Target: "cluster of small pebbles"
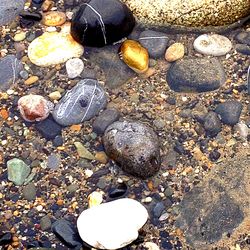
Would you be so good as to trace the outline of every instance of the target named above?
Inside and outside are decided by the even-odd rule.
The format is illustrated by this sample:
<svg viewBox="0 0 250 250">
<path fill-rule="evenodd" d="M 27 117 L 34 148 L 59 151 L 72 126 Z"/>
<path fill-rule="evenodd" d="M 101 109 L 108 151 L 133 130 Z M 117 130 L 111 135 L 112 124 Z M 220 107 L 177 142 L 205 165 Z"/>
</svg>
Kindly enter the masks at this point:
<svg viewBox="0 0 250 250">
<path fill-rule="evenodd" d="M 250 213 L 245 209 L 250 202 L 247 183 L 249 170 L 250 114 L 250 27 L 248 23 L 225 34 L 168 33 L 153 29 L 145 29 L 137 25 L 136 1 L 101 0 L 79 1 L 27 0 L 4 0 L 0 6 L 0 205 L 0 249 L 117 249 L 130 250 L 207 249 L 223 245 L 231 249 L 244 250 L 250 248 L 250 233 L 245 225 L 250 217 Z M 215 194 L 207 197 L 208 182 Z M 226 171 L 228 166 L 239 171 L 232 171 L 233 177 Z M 215 206 L 207 206 L 206 200 L 215 202 Z M 238 181 L 235 193 L 230 193 L 236 186 L 232 180 Z M 215 182 L 212 177 L 221 178 L 221 182 Z M 245 6 L 241 0 L 239 6 Z"/>
</svg>

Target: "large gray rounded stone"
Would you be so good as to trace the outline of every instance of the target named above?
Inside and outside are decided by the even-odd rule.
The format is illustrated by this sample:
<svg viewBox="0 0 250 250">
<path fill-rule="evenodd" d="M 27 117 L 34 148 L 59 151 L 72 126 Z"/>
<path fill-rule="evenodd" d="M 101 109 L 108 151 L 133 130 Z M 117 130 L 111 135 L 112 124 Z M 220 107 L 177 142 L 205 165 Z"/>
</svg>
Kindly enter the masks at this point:
<svg viewBox="0 0 250 250">
<path fill-rule="evenodd" d="M 233 23 L 246 16 L 249 15 L 250 7 L 250 1 L 246 0 L 177 0 L 121 0 L 125 2 L 132 11 L 136 17 L 139 23 L 164 26 L 164 25 L 169 24 L 197 27 L 198 26 L 220 26 Z"/>
<path fill-rule="evenodd" d="M 15 83 L 19 76 L 20 71 L 23 69 L 22 63 L 13 55 L 7 55 L 7 56 L 1 59 L 0 60 L 0 91 L 5 91 L 7 90 Z"/>
<path fill-rule="evenodd" d="M 5 25 L 14 20 L 16 16 L 20 13 L 24 6 L 25 0 L 1 0 L 0 3 L 0 26 Z"/>
<path fill-rule="evenodd" d="M 99 113 L 99 111 L 105 107 L 107 103 L 107 98 L 106 94 L 104 90 L 100 85 L 97 80 L 91 79 L 84 79 L 66 93 L 58 103 L 55 108 L 53 112 L 53 117 L 57 123 L 62 124 L 60 125 L 66 126 L 74 124 L 78 124 L 84 121 L 89 120 Z"/>
<path fill-rule="evenodd" d="M 203 92 L 215 90 L 219 88 L 225 81 L 225 73 L 223 67 L 219 61 L 215 58 L 186 58 L 188 59 L 183 59 L 172 64 L 168 70 L 167 75 L 167 81 L 171 89 L 178 92 Z"/>
<path fill-rule="evenodd" d="M 122 121 L 118 121 L 112 124 L 107 128 L 103 137 L 103 141 L 106 152 L 109 157 L 115 161 L 121 166 L 124 171 L 137 177 L 146 178 L 156 174 L 160 167 L 160 150 L 159 141 L 157 136 L 155 132 L 148 126 L 138 121 L 133 121 L 126 120 Z"/>
</svg>

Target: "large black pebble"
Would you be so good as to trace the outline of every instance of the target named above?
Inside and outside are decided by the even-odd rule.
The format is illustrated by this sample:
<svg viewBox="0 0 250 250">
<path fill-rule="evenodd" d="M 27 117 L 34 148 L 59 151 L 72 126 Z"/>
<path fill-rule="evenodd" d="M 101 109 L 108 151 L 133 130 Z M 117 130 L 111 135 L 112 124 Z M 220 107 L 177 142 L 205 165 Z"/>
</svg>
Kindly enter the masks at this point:
<svg viewBox="0 0 250 250">
<path fill-rule="evenodd" d="M 114 187 L 111 188 L 109 192 L 109 197 L 113 199 L 122 197 L 123 196 L 127 193 L 128 188 L 126 184 L 124 183 L 120 183 L 118 186 Z"/>
<path fill-rule="evenodd" d="M 116 0 L 84 0 L 84 2 L 77 11 L 74 16 L 71 23 L 71 34 L 75 40 L 85 46 L 96 47 L 102 47 L 106 45 L 111 44 L 118 41 L 127 36 L 131 33 L 135 25 L 135 19 L 131 11 L 125 4 L 120 1 Z"/>
</svg>

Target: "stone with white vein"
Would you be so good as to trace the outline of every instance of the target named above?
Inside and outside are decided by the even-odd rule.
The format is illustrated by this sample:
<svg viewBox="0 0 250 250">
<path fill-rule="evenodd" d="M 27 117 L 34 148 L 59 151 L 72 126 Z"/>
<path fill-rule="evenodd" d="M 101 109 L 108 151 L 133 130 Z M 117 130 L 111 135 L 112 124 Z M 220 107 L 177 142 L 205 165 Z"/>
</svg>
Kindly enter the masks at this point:
<svg viewBox="0 0 250 250">
<path fill-rule="evenodd" d="M 100 85 L 97 80 L 93 79 L 84 79 L 79 82 L 70 90 L 66 92 L 66 93 L 58 103 L 55 108 L 52 114 L 56 122 L 64 126 L 66 126 L 74 124 L 78 124 L 84 121 L 89 120 L 99 113 L 99 111 L 105 107 L 107 103 L 107 98 L 106 94 L 104 90 Z"/>
<path fill-rule="evenodd" d="M 127 198 L 123 198 L 96 206 L 83 211 L 80 215 L 77 221 L 77 226 L 79 234 L 83 241 L 87 243 L 95 248 L 100 249 L 118 249 L 123 247 L 129 244 L 135 240 L 138 236 L 138 232 L 141 228 L 146 222 L 148 218 L 148 213 L 145 207 L 138 202 L 132 199 Z"/>
<path fill-rule="evenodd" d="M 227 54 L 232 48 L 232 44 L 230 40 L 226 37 L 221 35 L 215 34 L 203 34 L 196 38 L 193 45 L 195 50 L 200 53 L 205 55 L 218 56 L 222 56 Z"/>
<path fill-rule="evenodd" d="M 84 68 L 84 64 L 82 60 L 78 58 L 71 58 L 73 59 L 69 59 L 66 63 L 66 70 L 69 78 L 72 79 L 73 79 L 79 76 L 82 72 Z"/>
</svg>

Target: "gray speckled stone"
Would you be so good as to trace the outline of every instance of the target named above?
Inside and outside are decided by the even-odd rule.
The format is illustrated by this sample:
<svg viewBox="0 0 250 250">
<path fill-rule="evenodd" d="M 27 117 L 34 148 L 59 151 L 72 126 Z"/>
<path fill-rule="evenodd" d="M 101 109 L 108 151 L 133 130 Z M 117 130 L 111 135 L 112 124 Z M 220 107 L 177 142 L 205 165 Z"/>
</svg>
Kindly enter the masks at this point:
<svg viewBox="0 0 250 250">
<path fill-rule="evenodd" d="M 18 79 L 20 71 L 23 69 L 22 63 L 13 55 L 7 55 L 7 56 L 1 59 L 0 60 L 0 91 L 5 91 L 9 89 L 15 82 Z M 0 15 L 1 17 L 1 13 Z"/>
<path fill-rule="evenodd" d="M 14 20 L 14 19 L 24 7 L 25 0 L 1 0 L 0 3 L 0 26 L 5 25 Z"/>
<path fill-rule="evenodd" d="M 148 50 L 150 57 L 154 58 L 158 58 L 163 56 L 165 53 L 168 43 L 169 39 L 165 33 L 155 31 L 151 30 L 146 30 L 148 31 L 144 31 L 140 34 L 139 41 L 142 45 L 144 47 Z"/>
<path fill-rule="evenodd" d="M 97 80 L 91 79 L 84 79 L 66 93 L 56 106 L 53 112 L 53 117 L 57 123 L 62 124 L 60 125 L 66 126 L 74 124 L 78 124 L 84 121 L 89 120 L 99 113 L 99 111 L 105 107 L 107 103 L 107 97 L 104 90 L 99 84 Z"/>
<path fill-rule="evenodd" d="M 105 131 L 103 138 L 104 147 L 106 152 L 109 157 L 121 165 L 122 169 L 126 172 L 138 177 L 145 178 L 149 177 L 157 173 L 160 167 L 161 162 L 160 159 L 160 144 L 157 136 L 153 129 L 143 123 L 136 121 L 125 120 L 115 122 L 108 127 Z"/>
</svg>

